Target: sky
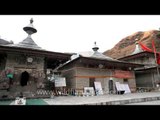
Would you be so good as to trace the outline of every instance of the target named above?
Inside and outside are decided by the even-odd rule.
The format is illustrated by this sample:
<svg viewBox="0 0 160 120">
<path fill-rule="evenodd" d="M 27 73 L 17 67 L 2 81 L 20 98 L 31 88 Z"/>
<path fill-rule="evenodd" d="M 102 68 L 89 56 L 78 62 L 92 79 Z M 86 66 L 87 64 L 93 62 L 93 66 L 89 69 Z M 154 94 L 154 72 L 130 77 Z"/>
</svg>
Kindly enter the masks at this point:
<svg viewBox="0 0 160 120">
<path fill-rule="evenodd" d="M 94 46 L 94 42 L 96 42 L 99 48 L 99 52 L 103 52 L 112 48 L 121 40 L 126 37 L 135 33 L 136 32 L 140 31 L 159 30 L 160 26 L 160 15 L 0 15 L 0 38 L 10 41 L 11 40 L 16 44 L 22 41 L 27 37 L 27 33 L 22 28 L 29 25 L 31 17 L 33 20 L 33 26 L 37 29 L 37 33 L 33 34 L 32 38 L 37 45 L 44 49 L 55 52 L 70 53 L 76 53 L 88 51 L 92 51 L 92 47 Z"/>
</svg>

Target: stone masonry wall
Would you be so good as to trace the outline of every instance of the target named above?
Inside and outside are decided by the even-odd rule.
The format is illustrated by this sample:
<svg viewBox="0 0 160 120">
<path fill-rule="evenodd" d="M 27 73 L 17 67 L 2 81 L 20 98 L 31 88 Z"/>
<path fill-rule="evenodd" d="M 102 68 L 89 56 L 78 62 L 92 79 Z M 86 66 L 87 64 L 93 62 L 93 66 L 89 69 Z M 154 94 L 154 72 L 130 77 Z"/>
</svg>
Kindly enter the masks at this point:
<svg viewBox="0 0 160 120">
<path fill-rule="evenodd" d="M 101 82 L 102 88 L 106 93 L 109 93 L 109 88 L 108 83 L 111 78 L 112 78 L 115 84 L 116 80 L 118 82 L 123 83 L 123 78 L 115 78 L 112 76 L 114 71 L 109 69 L 92 68 L 76 67 L 68 69 L 65 70 L 65 68 L 62 72 L 63 77 L 66 77 L 66 82 L 68 87 L 73 88 L 80 89 L 84 89 L 84 87 L 89 87 L 89 79 L 91 78 L 95 78 L 95 81 Z M 135 81 L 135 77 L 131 78 L 133 79 L 128 79 L 128 83 L 129 87 L 133 90 L 131 91 L 135 91 L 136 87 Z M 115 85 L 114 83 L 114 87 L 115 89 Z M 129 71 L 132 72 L 134 71 Z"/>
<path fill-rule="evenodd" d="M 44 86 L 43 81 L 44 83 L 45 78 L 44 67 L 44 57 L 37 57 L 32 55 L 14 54 L 8 54 L 7 57 L 6 63 L 5 70 L 10 69 L 13 71 L 13 83 L 14 84 L 10 85 L 9 95 L 11 96 L 15 96 L 20 92 L 28 93 L 29 96 L 29 93 L 36 92 L 37 88 L 43 88 Z M 21 76 L 22 72 L 24 72 L 25 71 L 29 73 L 29 79 L 27 85 L 22 87 L 20 84 Z M 27 59 L 29 57 L 33 58 L 33 60 L 32 62 L 28 62 Z"/>
<path fill-rule="evenodd" d="M 91 77 L 95 78 L 95 81 L 97 81 L 101 82 L 102 88 L 107 94 L 109 92 L 109 88 L 108 83 L 111 77 L 113 78 L 111 79 L 113 79 L 114 83 L 114 89 L 115 87 L 115 82 L 125 83 L 123 81 L 125 80 L 122 78 L 117 78 L 112 77 L 112 75 L 112 70 L 106 69 L 100 69 L 96 68 L 98 69 L 93 68 L 95 69 L 87 68 L 76 68 L 77 73 L 76 76 L 77 76 L 76 81 L 76 86 L 77 88 L 81 88 L 85 86 L 88 86 L 89 88 L 89 78 Z M 128 84 L 132 92 L 135 92 L 136 91 L 136 87 L 135 76 L 133 71 L 129 71 L 134 74 L 133 78 L 128 79 Z"/>
<path fill-rule="evenodd" d="M 76 72 L 74 68 L 70 69 L 69 69 L 61 71 L 62 72 L 62 76 L 66 78 L 66 87 L 71 88 L 76 88 L 76 80 L 74 76 L 75 76 Z"/>
</svg>

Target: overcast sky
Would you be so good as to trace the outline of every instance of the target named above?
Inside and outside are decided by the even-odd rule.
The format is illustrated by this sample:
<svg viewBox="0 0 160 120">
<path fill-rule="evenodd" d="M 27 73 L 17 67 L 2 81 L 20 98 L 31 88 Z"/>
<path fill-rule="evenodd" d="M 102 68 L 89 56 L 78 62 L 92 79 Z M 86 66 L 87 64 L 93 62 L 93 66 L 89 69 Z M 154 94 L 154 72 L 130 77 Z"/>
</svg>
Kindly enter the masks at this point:
<svg viewBox="0 0 160 120">
<path fill-rule="evenodd" d="M 160 15 L 0 15 L 0 37 L 9 41 L 11 40 L 15 43 L 21 42 L 23 40 L 27 37 L 27 34 L 23 31 L 23 27 L 29 25 L 31 17 L 34 20 L 33 25 L 37 30 L 37 33 L 33 34 L 32 38 L 38 46 L 42 47 L 44 49 L 56 52 L 77 52 L 92 51 L 92 47 L 94 46 L 94 42 L 96 41 L 99 48 L 99 52 L 103 52 L 110 49 L 122 39 L 136 32 L 141 31 L 155 30 L 159 30 L 160 26 Z"/>
</svg>

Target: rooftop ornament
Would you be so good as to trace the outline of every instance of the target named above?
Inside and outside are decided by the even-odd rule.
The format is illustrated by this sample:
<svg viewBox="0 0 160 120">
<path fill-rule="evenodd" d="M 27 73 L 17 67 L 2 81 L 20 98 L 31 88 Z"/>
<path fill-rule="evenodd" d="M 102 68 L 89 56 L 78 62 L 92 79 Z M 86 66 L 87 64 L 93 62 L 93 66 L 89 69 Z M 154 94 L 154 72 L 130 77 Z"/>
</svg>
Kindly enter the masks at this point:
<svg viewBox="0 0 160 120">
<path fill-rule="evenodd" d="M 94 42 L 95 46 L 91 49 L 94 49 L 92 50 L 96 52 L 97 50 L 98 52 L 99 47 L 97 47 L 96 42 Z"/>
<path fill-rule="evenodd" d="M 38 31 L 34 28 L 32 22 L 33 24 L 33 18 L 30 19 L 30 24 L 22 29 L 24 30 L 24 31 L 28 33 L 28 35 L 29 35 L 33 34 L 37 32 Z"/>
<path fill-rule="evenodd" d="M 133 51 L 132 55 L 135 54 L 142 52 L 142 50 L 139 45 L 138 42 L 139 39 L 137 38 L 136 37 L 135 42 L 136 46 L 134 51 Z"/>
</svg>

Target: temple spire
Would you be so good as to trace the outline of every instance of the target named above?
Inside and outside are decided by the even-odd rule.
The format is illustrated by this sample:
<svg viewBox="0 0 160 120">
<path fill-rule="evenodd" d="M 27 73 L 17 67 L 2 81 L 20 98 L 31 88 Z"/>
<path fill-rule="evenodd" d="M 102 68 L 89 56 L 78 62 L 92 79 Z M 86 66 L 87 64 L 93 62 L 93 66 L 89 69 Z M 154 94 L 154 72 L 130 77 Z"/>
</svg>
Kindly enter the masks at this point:
<svg viewBox="0 0 160 120">
<path fill-rule="evenodd" d="M 143 51 L 139 45 L 138 40 L 138 38 L 136 38 L 135 41 L 136 46 L 134 52 L 133 50 L 132 54 L 136 54 L 142 52 Z"/>
<path fill-rule="evenodd" d="M 100 52 L 98 52 L 99 48 L 96 43 L 95 41 L 94 43 L 94 47 L 92 48 L 94 52 L 91 56 L 91 57 L 103 59 L 113 60 L 116 61 L 114 59 L 108 56 L 104 55 Z"/>
<path fill-rule="evenodd" d="M 33 23 L 33 18 L 31 18 L 30 21 L 29 25 L 25 27 L 23 27 L 23 30 L 28 34 L 27 38 L 26 38 L 17 44 L 9 44 L 9 46 L 12 46 L 25 48 L 36 49 L 43 50 L 45 49 L 43 49 L 37 45 L 31 37 L 31 35 L 37 32 L 38 31 L 34 28 Z"/>
<path fill-rule="evenodd" d="M 96 42 L 95 40 L 94 45 L 94 47 L 92 48 L 94 52 L 98 51 L 99 47 L 97 47 Z"/>
<path fill-rule="evenodd" d="M 31 35 L 37 32 L 37 31 L 33 26 L 33 18 L 30 19 L 30 24 L 22 29 L 29 35 Z"/>
<path fill-rule="evenodd" d="M 22 29 L 28 34 L 28 35 L 26 39 L 25 39 L 21 42 L 19 42 L 18 46 L 30 48 L 36 49 L 40 49 L 42 48 L 38 46 L 31 37 L 31 35 L 37 32 L 38 31 L 34 28 L 33 23 L 33 21 L 34 23 L 33 18 L 30 19 L 30 24 Z"/>
</svg>

